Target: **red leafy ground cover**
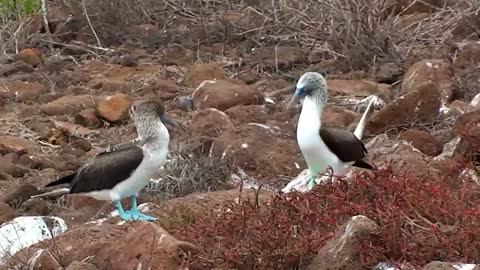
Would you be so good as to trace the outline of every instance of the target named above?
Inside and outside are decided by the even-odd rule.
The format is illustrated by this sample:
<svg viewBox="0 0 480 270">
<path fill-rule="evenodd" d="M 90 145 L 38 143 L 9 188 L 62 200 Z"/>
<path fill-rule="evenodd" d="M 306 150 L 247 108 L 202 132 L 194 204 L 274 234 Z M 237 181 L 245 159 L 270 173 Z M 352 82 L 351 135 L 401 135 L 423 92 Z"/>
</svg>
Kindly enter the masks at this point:
<svg viewBox="0 0 480 270">
<path fill-rule="evenodd" d="M 238 204 L 233 202 L 220 211 L 216 210 L 187 226 L 174 231 L 175 234 L 205 249 L 205 253 L 198 257 L 192 262 L 191 269 L 231 268 L 242 269 L 290 269 L 310 260 L 316 253 L 333 235 L 336 229 L 354 215 L 362 214 L 377 222 L 381 229 L 377 238 L 363 243 L 362 260 L 368 267 L 381 262 L 390 262 L 400 264 L 405 262 L 420 267 L 434 260 L 446 261 L 471 262 L 480 260 L 480 190 L 477 184 L 467 176 L 459 174 L 466 168 L 461 163 L 451 161 L 446 164 L 441 175 L 432 174 L 428 177 L 421 178 L 414 175 L 393 171 L 391 167 L 370 173 L 359 174 L 348 184 L 341 182 L 316 186 L 315 191 L 305 194 L 298 193 L 278 194 L 267 204 L 258 206 L 255 202 L 242 201 Z"/>
<path fill-rule="evenodd" d="M 392 166 L 366 173 L 356 174 L 350 182 L 341 181 L 334 184 L 319 184 L 312 192 L 304 193 L 277 194 L 266 204 L 242 200 L 230 203 L 220 210 L 216 209 L 185 227 L 174 229 L 174 234 L 203 248 L 205 252 L 191 261 L 190 269 L 297 269 L 305 266 L 324 244 L 332 238 L 336 229 L 354 215 L 363 215 L 375 221 L 380 227 L 378 235 L 362 242 L 361 259 L 367 268 L 382 262 L 388 262 L 399 266 L 405 263 L 415 267 L 422 267 L 429 262 L 436 261 L 475 263 L 480 261 L 480 187 L 476 179 L 466 172 L 477 169 L 480 161 L 480 121 L 475 118 L 457 129 L 462 139 L 454 158 L 428 166 L 423 173 L 409 173 L 405 171 L 395 171 Z"/>
</svg>

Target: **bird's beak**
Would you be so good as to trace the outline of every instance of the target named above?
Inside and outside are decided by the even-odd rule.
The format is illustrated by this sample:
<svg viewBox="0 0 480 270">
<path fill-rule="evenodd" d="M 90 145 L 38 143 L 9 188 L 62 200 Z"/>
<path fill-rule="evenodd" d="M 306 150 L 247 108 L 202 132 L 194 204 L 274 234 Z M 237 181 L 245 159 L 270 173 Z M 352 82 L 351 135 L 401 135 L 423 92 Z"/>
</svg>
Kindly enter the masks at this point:
<svg viewBox="0 0 480 270">
<path fill-rule="evenodd" d="M 176 128 L 180 128 L 184 130 L 186 129 L 176 121 L 164 113 L 160 117 L 161 120 L 164 124 L 169 125 Z"/>
<path fill-rule="evenodd" d="M 295 92 L 290 101 L 287 105 L 287 109 L 288 109 L 293 105 L 297 103 L 301 97 L 300 96 L 297 92 Z"/>
</svg>

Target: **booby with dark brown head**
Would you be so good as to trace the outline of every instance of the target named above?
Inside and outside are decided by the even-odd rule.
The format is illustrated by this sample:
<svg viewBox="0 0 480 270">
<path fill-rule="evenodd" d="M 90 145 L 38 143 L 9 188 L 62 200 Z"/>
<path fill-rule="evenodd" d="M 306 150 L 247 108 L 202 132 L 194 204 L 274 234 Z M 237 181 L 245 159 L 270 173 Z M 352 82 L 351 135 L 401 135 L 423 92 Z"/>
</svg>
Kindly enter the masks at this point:
<svg viewBox="0 0 480 270">
<path fill-rule="evenodd" d="M 97 199 L 115 202 L 121 218 L 125 220 L 155 220 L 156 218 L 143 214 L 138 210 L 136 198 L 139 192 L 146 186 L 153 175 L 165 162 L 167 158 L 170 136 L 165 124 L 179 127 L 178 123 L 166 115 L 163 102 L 157 99 L 135 100 L 130 109 L 130 114 L 134 121 L 138 136 L 137 138 L 129 142 L 111 147 L 98 154 L 89 162 L 73 173 L 46 185 L 48 187 L 66 184 L 67 187 L 58 189 L 35 196 L 39 197 L 69 193 L 73 194 L 77 193 Z M 121 199 L 131 197 L 132 209 L 127 211 L 123 209 Z"/>
</svg>

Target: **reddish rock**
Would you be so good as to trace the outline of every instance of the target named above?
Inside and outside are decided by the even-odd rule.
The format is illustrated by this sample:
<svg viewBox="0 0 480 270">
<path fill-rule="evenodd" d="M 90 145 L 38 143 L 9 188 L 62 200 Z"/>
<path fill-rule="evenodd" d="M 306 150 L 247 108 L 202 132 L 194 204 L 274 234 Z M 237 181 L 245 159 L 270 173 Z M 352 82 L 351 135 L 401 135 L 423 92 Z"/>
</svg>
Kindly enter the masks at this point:
<svg viewBox="0 0 480 270">
<path fill-rule="evenodd" d="M 92 148 L 92 146 L 89 140 L 86 139 L 81 137 L 77 137 L 71 140 L 71 147 L 78 149 L 80 149 L 85 152 L 89 152 Z"/>
<path fill-rule="evenodd" d="M 423 153 L 429 156 L 436 156 L 442 153 L 443 149 L 443 145 L 441 141 L 429 132 L 414 129 L 410 129 L 401 133 L 400 138 L 401 139 L 411 143 L 415 148 L 419 150 Z"/>
<path fill-rule="evenodd" d="M 382 83 L 391 84 L 397 81 L 402 77 L 403 71 L 402 67 L 401 67 L 395 63 L 386 63 L 382 65 L 376 70 L 375 78 L 376 77 L 376 82 Z"/>
<path fill-rule="evenodd" d="M 390 100 L 392 96 L 392 90 L 390 85 L 386 84 L 381 84 L 365 80 L 327 80 L 327 84 L 328 90 L 330 96 L 334 96 L 338 95 L 345 96 L 351 95 L 360 96 L 376 95 L 385 100 Z"/>
<path fill-rule="evenodd" d="M 52 157 L 51 160 L 54 161 L 55 167 L 55 169 L 61 172 L 66 171 L 74 171 L 80 168 L 83 164 L 83 163 L 76 155 L 69 153 L 64 153 L 60 155 Z M 85 153 L 81 153 L 82 155 Z"/>
<path fill-rule="evenodd" d="M 193 254 L 198 253 L 199 249 L 195 246 L 187 242 L 177 240 L 161 227 L 152 223 L 142 223 L 134 226 L 133 230 L 127 233 L 120 245 L 116 245 L 113 249 L 111 255 L 114 260 L 113 269 L 132 269 L 140 265 L 152 265 L 159 269 L 178 269 L 182 263 L 180 256 L 189 252 Z"/>
<path fill-rule="evenodd" d="M 64 270 L 101 270 L 98 268 L 93 264 L 87 263 L 88 262 L 83 262 L 75 261 L 68 265 L 68 267 Z"/>
<path fill-rule="evenodd" d="M 97 128 L 101 126 L 102 125 L 102 121 L 98 118 L 94 109 L 86 109 L 88 110 L 83 110 L 76 115 L 75 118 L 75 123 L 83 126 L 89 128 Z"/>
<path fill-rule="evenodd" d="M 73 96 L 71 95 L 67 95 L 43 105 L 40 106 L 40 110 L 44 113 L 51 116 L 54 115 L 62 115 L 66 114 L 70 115 L 74 115 L 78 114 L 82 110 L 90 108 L 94 108 L 97 100 L 97 98 L 93 96 L 89 95 L 77 95 Z"/>
<path fill-rule="evenodd" d="M 207 108 L 215 108 L 223 111 L 237 105 L 245 105 L 260 104 L 263 102 L 263 98 L 261 94 L 253 88 L 247 85 L 238 84 L 225 80 L 218 80 L 211 83 L 207 83 L 202 87 L 198 89 L 192 94 L 194 109 L 199 110 Z"/>
<path fill-rule="evenodd" d="M 480 151 L 480 129 L 478 128 L 480 125 L 480 110 L 470 112 L 466 113 L 459 116 L 452 129 L 452 136 L 459 136 L 460 140 L 454 151 L 455 154 L 463 156 L 469 158 L 471 154 L 478 154 Z"/>
<path fill-rule="evenodd" d="M 235 106 L 228 109 L 225 112 L 233 121 L 239 124 L 242 123 L 259 123 L 263 124 L 267 122 L 271 116 L 267 107 L 263 105 L 238 105 L 240 106 Z"/>
<path fill-rule="evenodd" d="M 212 108 L 208 108 L 197 112 L 193 116 L 191 124 L 189 128 L 189 133 L 193 136 L 198 136 L 200 137 L 205 136 L 213 138 L 217 138 L 224 132 L 234 127 L 228 115 L 221 111 Z"/>
<path fill-rule="evenodd" d="M 465 132 L 467 132 L 472 129 L 472 125 L 476 125 L 480 124 L 480 110 L 475 110 L 461 115 L 458 117 L 453 127 L 452 128 L 452 134 L 455 136 Z"/>
<path fill-rule="evenodd" d="M 420 45 L 413 47 L 410 52 L 403 64 L 403 69 L 407 70 L 414 64 L 425 59 L 449 59 L 451 54 L 455 53 L 455 47 L 445 44 L 444 46 Z"/>
<path fill-rule="evenodd" d="M 453 64 L 453 69 L 454 67 L 455 72 L 458 72 L 470 69 L 472 69 L 480 63 L 480 43 L 478 42 L 470 42 L 472 43 L 467 43 L 461 46 L 458 51 L 458 54 Z"/>
<path fill-rule="evenodd" d="M 8 76 L 13 75 L 13 74 L 22 72 L 26 73 L 30 73 L 35 71 L 35 69 L 30 65 L 29 65 L 22 61 L 18 61 L 10 64 L 4 64 L 0 65 L 0 76 Z"/>
<path fill-rule="evenodd" d="M 147 270 L 150 266 L 156 269 L 181 269 L 183 263 L 181 257 L 186 256 L 187 253 L 195 254 L 199 252 L 198 248 L 190 243 L 178 240 L 172 236 L 164 229 L 155 223 L 143 222 L 135 222 L 128 226 L 122 225 L 114 225 L 105 221 L 102 225 L 92 224 L 87 224 L 70 229 L 64 233 L 56 237 L 55 241 L 55 245 L 46 245 L 59 250 L 69 250 L 68 255 L 63 259 L 65 264 L 73 263 L 75 261 L 81 261 L 88 257 L 92 258 L 88 261 L 99 268 L 103 269 L 107 261 L 110 269 L 123 270 L 139 269 L 143 267 Z"/>
<path fill-rule="evenodd" d="M 112 96 L 108 96 L 100 100 L 97 104 L 95 109 L 97 115 L 101 118 L 105 119 L 110 122 L 117 122 L 126 119 L 128 116 L 129 110 L 133 101 L 131 97 L 127 95 L 123 94 L 117 94 Z"/>
<path fill-rule="evenodd" d="M 332 79 L 341 80 L 362 80 L 367 79 L 369 75 L 365 71 L 361 70 L 355 70 L 347 73 L 335 75 L 332 76 Z"/>
<path fill-rule="evenodd" d="M 356 113 L 341 106 L 333 105 L 327 105 L 325 108 L 324 112 L 322 115 L 322 123 L 326 125 L 326 126 L 330 126 L 346 128 L 352 123 L 354 122 L 357 116 L 357 114 Z"/>
<path fill-rule="evenodd" d="M 326 243 L 319 251 L 313 260 L 308 269 L 313 270 L 327 270 L 332 269 L 355 270 L 365 269 L 367 267 L 361 263 L 360 254 L 362 247 L 362 242 L 374 238 L 380 227 L 375 222 L 364 216 L 359 215 L 353 217 L 338 229 L 333 238 Z"/>
<path fill-rule="evenodd" d="M 414 90 L 413 90 L 390 103 L 385 106 L 372 116 L 367 127 L 370 133 L 379 134 L 384 132 L 392 126 L 401 126 L 409 124 L 413 121 L 430 122 L 434 120 L 438 116 L 441 105 L 441 96 L 438 85 L 433 82 L 426 82 L 421 84 Z"/>
<path fill-rule="evenodd" d="M 446 104 L 451 102 L 453 90 L 453 71 L 450 64 L 443 60 L 437 59 L 431 59 L 429 60 L 422 60 L 412 65 L 405 74 L 401 87 L 401 93 L 408 93 L 415 90 L 421 84 L 425 82 L 432 81 L 436 83 L 442 96 L 442 102 Z"/>
<path fill-rule="evenodd" d="M 44 135 L 49 133 L 51 129 L 54 129 L 55 127 L 54 123 L 49 118 L 42 116 L 34 116 L 24 122 L 24 123 L 28 128 L 37 133 L 41 135 Z"/>
<path fill-rule="evenodd" d="M 28 171 L 28 170 L 22 166 L 17 165 L 12 163 L 4 158 L 0 158 L 0 172 L 5 173 L 17 178 L 22 177 L 29 172 Z"/>
<path fill-rule="evenodd" d="M 37 148 L 37 145 L 32 141 L 18 137 L 10 136 L 0 136 L 0 155 L 1 155 L 12 152 L 31 152 Z"/>
<path fill-rule="evenodd" d="M 161 63 L 165 65 L 172 65 L 187 66 L 193 64 L 194 62 L 195 55 L 193 51 L 185 48 L 176 44 L 169 44 L 162 52 L 162 56 L 160 60 Z M 196 83 L 195 79 L 192 83 Z M 191 87 L 196 87 L 197 85 L 193 86 Z"/>
<path fill-rule="evenodd" d="M 295 64 L 301 64 L 306 63 L 308 59 L 307 55 L 304 50 L 298 47 L 290 46 L 278 46 L 274 47 L 265 47 L 255 48 L 251 53 L 250 57 L 250 61 L 252 61 L 260 63 L 271 69 L 275 69 L 284 70 L 291 68 Z"/>
<path fill-rule="evenodd" d="M 197 88 L 203 81 L 208 80 L 222 80 L 229 79 L 224 69 L 220 67 L 213 64 L 195 64 L 189 68 L 188 72 L 185 79 L 187 86 L 193 88 Z"/>
<path fill-rule="evenodd" d="M 55 126 L 55 130 L 56 129 L 66 133 L 68 135 L 69 135 L 77 137 L 85 137 L 93 134 L 98 133 L 98 132 L 85 127 L 80 125 L 68 122 L 52 120 Z M 72 143 L 73 137 L 72 139 L 68 141 Z"/>
<path fill-rule="evenodd" d="M 447 114 L 452 115 L 461 115 L 468 112 L 475 110 L 475 108 L 469 104 L 463 101 L 459 100 L 454 100 L 450 105 L 448 108 L 448 110 Z"/>
<path fill-rule="evenodd" d="M 213 153 L 226 158 L 232 160 L 235 165 L 242 169 L 251 177 L 262 183 L 274 185 L 279 187 L 282 183 L 278 181 L 279 176 L 295 176 L 300 172 L 300 168 L 304 168 L 306 166 L 296 143 L 294 139 L 278 130 L 262 124 L 251 123 L 242 125 L 236 129 L 230 130 L 224 133 L 214 142 L 213 149 Z"/>
<path fill-rule="evenodd" d="M 270 82 L 269 83 L 266 87 L 266 90 L 271 91 L 273 91 L 283 89 L 288 87 L 291 86 L 291 83 L 283 79 L 278 79 Z"/>
<path fill-rule="evenodd" d="M 101 201 L 85 196 L 77 194 L 67 194 L 65 197 L 65 206 L 69 209 L 77 210 L 81 210 L 82 216 L 86 221 L 90 219 L 96 215 L 106 203 L 105 201 Z"/>
<path fill-rule="evenodd" d="M 26 201 L 32 196 L 38 194 L 38 190 L 35 186 L 28 184 L 23 184 L 21 185 L 13 188 L 3 193 L 0 198 L 0 202 L 3 202 L 8 204 L 11 206 L 17 207 L 24 203 Z"/>
<path fill-rule="evenodd" d="M 476 270 L 480 270 L 480 265 L 472 264 L 457 263 L 451 262 L 443 262 L 435 261 L 426 265 L 421 269 L 424 270 L 456 270 L 463 269 Z"/>
<path fill-rule="evenodd" d="M 175 106 L 179 109 L 183 111 L 192 111 L 193 109 L 193 102 L 191 98 L 186 96 L 180 96 L 182 97 L 178 97 L 175 101 Z"/>
<path fill-rule="evenodd" d="M 315 51 L 311 53 L 313 54 L 311 58 L 314 58 L 319 56 L 322 58 L 320 59 L 311 59 L 312 62 L 319 62 L 318 64 L 311 66 L 312 67 L 307 70 L 310 71 L 314 71 L 318 72 L 318 70 L 325 72 L 329 74 L 333 74 L 338 73 L 341 67 L 339 66 L 341 66 L 338 60 L 334 59 L 326 59 L 325 61 L 325 53 L 316 51 L 319 55 L 315 56 Z M 297 77 L 301 76 L 301 74 L 297 74 L 300 75 L 298 76 Z"/>
<path fill-rule="evenodd" d="M 33 66 L 37 66 L 44 63 L 43 62 L 42 55 L 41 51 L 35 48 L 29 48 L 21 50 L 14 58 L 17 60 L 20 60 L 24 62 Z"/>
<path fill-rule="evenodd" d="M 472 101 L 480 92 L 478 87 L 478 83 L 480 80 L 480 65 L 472 67 L 469 67 L 456 73 L 454 83 L 454 90 L 453 94 L 455 98 L 464 101 Z"/>
<path fill-rule="evenodd" d="M 17 215 L 13 209 L 7 204 L 2 202 L 0 202 L 0 225 L 11 220 L 17 216 Z"/>
<path fill-rule="evenodd" d="M 199 217 L 211 212 L 214 209 L 220 209 L 220 208 L 238 200 L 239 196 L 239 188 L 233 188 L 235 189 L 222 190 L 203 193 L 193 193 L 183 197 L 174 198 L 164 202 L 151 210 L 151 214 L 158 218 L 160 225 L 168 230 L 170 225 L 178 228 L 181 224 L 188 225 L 193 220 L 195 220 Z M 275 197 L 275 192 L 263 188 L 259 190 L 248 189 L 244 188 L 242 191 L 242 199 L 253 201 L 258 200 L 259 205 L 261 205 L 269 202 L 273 195 Z M 172 213 L 186 213 L 184 214 L 172 216 Z"/>
<path fill-rule="evenodd" d="M 16 101 L 20 102 L 33 101 L 37 100 L 40 95 L 46 93 L 47 89 L 44 85 L 34 82 L 26 82 L 17 80 L 12 82 L 11 82 L 4 86 L 0 86 L 0 92 L 4 92 L 8 97 Z"/>
<path fill-rule="evenodd" d="M 181 92 L 181 88 L 177 85 L 175 81 L 171 80 L 167 80 L 159 79 L 153 82 L 144 89 L 143 92 L 148 95 L 149 94 L 153 94 L 157 97 L 159 97 L 166 100 L 174 98 Z"/>
<path fill-rule="evenodd" d="M 35 253 L 29 261 L 29 269 L 36 270 L 63 270 L 63 268 L 55 258 L 48 250 L 40 249 Z"/>
<path fill-rule="evenodd" d="M 259 73 L 255 70 L 251 69 L 252 70 L 246 70 L 246 71 L 239 74 L 238 73 L 237 79 L 238 79 L 246 83 L 247 84 L 253 84 L 261 78 Z"/>
<path fill-rule="evenodd" d="M 45 216 L 51 214 L 52 202 L 44 200 L 40 198 L 32 198 L 34 199 L 29 199 L 23 203 L 19 209 L 19 213 L 20 212 L 25 215 L 41 216 Z"/>
<path fill-rule="evenodd" d="M 100 79 L 92 80 L 88 85 L 93 89 L 101 89 L 103 94 L 104 93 L 116 93 L 120 92 L 123 93 L 128 93 L 132 90 L 133 86 L 130 82 L 126 82 L 118 79 L 106 78 L 102 78 L 104 79 Z"/>
<path fill-rule="evenodd" d="M 426 155 L 413 147 L 408 143 L 404 141 L 390 140 L 387 135 L 383 134 L 378 135 L 367 143 L 366 146 L 368 153 L 366 158 L 369 163 L 379 168 L 385 168 L 390 162 L 394 169 L 400 171 L 409 171 L 417 175 L 424 175 L 428 169 Z M 352 170 L 361 170 L 355 168 Z"/>
<path fill-rule="evenodd" d="M 213 141 L 217 138 L 223 133 L 228 130 L 234 128 L 234 126 L 228 115 L 221 111 L 211 108 L 209 108 L 196 112 L 193 117 L 191 123 L 189 127 L 189 132 L 191 140 L 191 144 L 192 150 L 197 149 L 200 147 L 202 152 L 204 151 L 208 152 L 210 148 Z"/>
<path fill-rule="evenodd" d="M 10 181 L 14 179 L 12 176 L 6 173 L 0 172 L 0 183 L 3 185 L 0 185 L 0 188 L 4 188 L 4 185 L 6 182 L 8 187 L 11 182 Z M 3 183 L 2 182 L 3 180 Z"/>
<path fill-rule="evenodd" d="M 128 54 L 127 55 L 123 55 L 112 60 L 114 61 L 111 61 L 115 64 L 116 64 L 128 67 L 133 67 L 138 66 L 138 58 L 136 55 Z"/>
</svg>

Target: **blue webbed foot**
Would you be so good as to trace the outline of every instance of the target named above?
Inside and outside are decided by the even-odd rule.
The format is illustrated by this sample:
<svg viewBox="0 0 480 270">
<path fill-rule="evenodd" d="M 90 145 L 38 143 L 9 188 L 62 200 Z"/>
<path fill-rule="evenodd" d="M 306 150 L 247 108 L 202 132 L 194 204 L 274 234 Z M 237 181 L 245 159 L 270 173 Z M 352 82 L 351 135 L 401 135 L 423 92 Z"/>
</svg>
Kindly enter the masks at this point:
<svg viewBox="0 0 480 270">
<path fill-rule="evenodd" d="M 131 210 L 125 212 L 128 216 L 129 214 L 130 220 L 155 221 L 157 218 L 141 213 L 138 209 L 137 200 L 136 201 L 136 196 L 131 196 Z"/>
<path fill-rule="evenodd" d="M 125 212 L 127 213 L 124 213 L 128 216 L 128 220 L 134 220 L 149 221 L 153 221 L 158 219 L 156 218 L 142 213 L 137 209 L 133 209 L 131 210 Z"/>
<path fill-rule="evenodd" d="M 132 196 L 132 209 L 127 211 L 125 211 L 121 203 L 121 201 L 117 201 L 116 204 L 117 210 L 118 208 L 120 218 L 127 221 L 141 220 L 144 221 L 151 221 L 156 220 L 156 218 L 148 215 L 146 215 L 140 212 L 137 207 L 136 198 Z"/>
</svg>

